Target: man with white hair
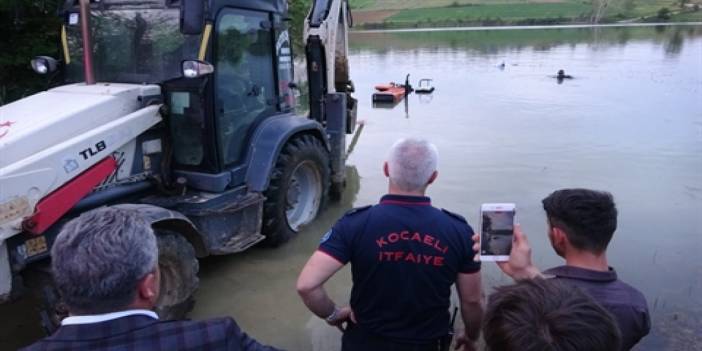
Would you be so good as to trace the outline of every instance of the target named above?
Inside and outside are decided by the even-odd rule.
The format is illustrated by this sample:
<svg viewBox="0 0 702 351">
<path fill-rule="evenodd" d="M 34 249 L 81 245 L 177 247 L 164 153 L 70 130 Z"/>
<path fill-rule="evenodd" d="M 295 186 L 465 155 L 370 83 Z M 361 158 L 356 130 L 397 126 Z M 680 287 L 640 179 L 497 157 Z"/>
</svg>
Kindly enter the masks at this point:
<svg viewBox="0 0 702 351">
<path fill-rule="evenodd" d="M 382 170 L 389 179 L 388 194 L 382 197 L 379 204 L 351 210 L 324 235 L 318 250 L 312 255 L 298 278 L 297 289 L 307 307 L 317 316 L 326 320 L 328 324 L 341 328 L 346 323 L 342 343 L 342 350 L 384 351 L 391 350 L 434 351 L 448 349 L 450 292 L 454 282 L 457 288 L 465 330 L 458 333 L 457 345 L 471 351 L 479 334 L 482 312 L 482 295 L 480 265 L 472 260 L 472 229 L 463 217 L 432 206 L 430 198 L 425 196 L 426 188 L 436 180 L 438 152 L 435 146 L 424 139 L 401 139 L 394 144 Z M 349 261 L 352 269 L 353 284 L 349 306 L 339 308 L 327 295 L 322 285 Z"/>
<path fill-rule="evenodd" d="M 274 351 L 278 349 L 262 345 L 242 331 L 232 318 L 219 318 L 202 321 L 161 321 L 153 310 L 160 292 L 160 275 L 158 265 L 158 250 L 156 238 L 149 224 L 134 210 L 111 208 L 100 208 L 83 214 L 63 227 L 52 248 L 52 268 L 55 284 L 71 315 L 63 320 L 59 329 L 52 335 L 24 349 L 28 351 L 41 350 L 65 351 L 88 350 L 92 351 L 109 350 L 169 350 Z"/>
</svg>

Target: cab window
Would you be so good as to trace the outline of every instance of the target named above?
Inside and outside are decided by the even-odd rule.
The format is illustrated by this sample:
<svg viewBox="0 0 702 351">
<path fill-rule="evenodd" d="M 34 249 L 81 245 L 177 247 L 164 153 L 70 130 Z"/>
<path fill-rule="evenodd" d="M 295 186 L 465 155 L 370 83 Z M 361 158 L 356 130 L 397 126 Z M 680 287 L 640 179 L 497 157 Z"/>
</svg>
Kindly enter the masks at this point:
<svg viewBox="0 0 702 351">
<path fill-rule="evenodd" d="M 239 9 L 225 9 L 220 13 L 216 28 L 215 58 L 216 62 L 215 81 L 215 115 L 217 130 L 217 140 L 221 163 L 225 166 L 240 162 L 245 155 L 248 133 L 259 120 L 275 113 L 277 108 L 273 54 L 274 41 L 269 13 Z"/>
</svg>

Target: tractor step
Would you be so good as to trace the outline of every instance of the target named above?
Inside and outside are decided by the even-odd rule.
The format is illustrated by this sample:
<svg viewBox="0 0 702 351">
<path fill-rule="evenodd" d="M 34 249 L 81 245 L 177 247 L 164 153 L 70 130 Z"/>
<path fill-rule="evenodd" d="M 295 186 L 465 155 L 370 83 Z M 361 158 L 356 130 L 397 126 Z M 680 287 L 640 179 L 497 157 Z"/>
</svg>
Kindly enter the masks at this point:
<svg viewBox="0 0 702 351">
<path fill-rule="evenodd" d="M 235 253 L 243 251 L 251 247 L 257 243 L 265 239 L 264 235 L 258 233 L 254 234 L 244 234 L 233 237 L 219 249 L 225 252 L 230 253 Z"/>
<path fill-rule="evenodd" d="M 202 236 L 209 255 L 223 255 L 243 251 L 266 238 L 261 234 L 262 211 L 265 198 L 262 194 L 254 192 L 248 192 L 244 185 L 221 193 L 214 193 L 191 191 L 182 196 L 175 197 L 161 196 L 152 196 L 141 200 L 143 202 L 177 211 L 185 215 L 195 226 Z"/>
</svg>

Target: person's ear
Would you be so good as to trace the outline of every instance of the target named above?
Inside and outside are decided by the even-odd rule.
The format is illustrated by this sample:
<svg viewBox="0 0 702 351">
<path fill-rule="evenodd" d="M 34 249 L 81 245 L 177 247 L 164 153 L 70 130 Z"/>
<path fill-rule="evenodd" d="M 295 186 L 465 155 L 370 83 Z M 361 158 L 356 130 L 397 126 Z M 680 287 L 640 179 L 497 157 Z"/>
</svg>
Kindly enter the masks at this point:
<svg viewBox="0 0 702 351">
<path fill-rule="evenodd" d="M 438 171 L 435 170 L 430 177 L 427 183 L 427 185 L 431 184 L 437 179 L 438 175 Z"/>
<path fill-rule="evenodd" d="M 384 161 L 383 167 L 383 171 L 385 176 L 388 177 L 389 177 L 389 168 L 387 160 L 385 163 Z"/>
<path fill-rule="evenodd" d="M 563 230 L 555 226 L 551 228 L 553 235 L 553 240 L 555 245 L 556 245 L 560 248 L 565 248 L 568 241 L 567 235 L 566 234 Z"/>
<path fill-rule="evenodd" d="M 139 298 L 150 302 L 155 303 L 158 298 L 160 291 L 160 277 L 159 270 L 157 269 L 152 272 L 147 274 L 145 277 L 140 280 L 137 286 Z"/>
</svg>

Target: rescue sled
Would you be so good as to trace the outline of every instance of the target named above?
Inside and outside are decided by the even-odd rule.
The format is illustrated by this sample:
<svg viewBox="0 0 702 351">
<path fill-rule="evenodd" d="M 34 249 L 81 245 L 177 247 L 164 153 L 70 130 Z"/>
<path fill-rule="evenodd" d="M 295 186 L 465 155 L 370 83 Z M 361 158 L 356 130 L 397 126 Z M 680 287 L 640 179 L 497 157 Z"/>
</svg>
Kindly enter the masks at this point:
<svg viewBox="0 0 702 351">
<path fill-rule="evenodd" d="M 422 79 L 419 81 L 419 85 L 415 90 L 415 92 L 421 94 L 427 94 L 432 93 L 435 89 L 431 82 L 433 80 L 429 79 L 424 78 L 426 79 Z"/>
</svg>

